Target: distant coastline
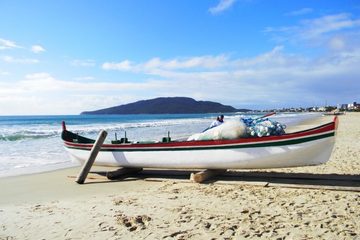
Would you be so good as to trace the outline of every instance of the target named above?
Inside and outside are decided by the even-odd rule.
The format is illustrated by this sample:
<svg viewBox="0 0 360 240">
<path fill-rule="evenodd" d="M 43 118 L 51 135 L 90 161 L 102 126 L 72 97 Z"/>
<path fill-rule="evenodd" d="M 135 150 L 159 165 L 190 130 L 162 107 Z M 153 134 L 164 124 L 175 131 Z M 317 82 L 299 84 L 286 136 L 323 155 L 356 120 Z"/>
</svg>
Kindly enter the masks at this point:
<svg viewBox="0 0 360 240">
<path fill-rule="evenodd" d="M 217 102 L 207 101 L 199 101 L 186 97 L 162 97 L 146 100 L 142 100 L 135 102 L 117 106 L 90 111 L 84 111 L 79 114 L 82 115 L 115 115 L 138 114 L 194 114 L 217 113 L 233 113 L 237 112 L 248 113 L 280 112 L 284 113 L 288 112 L 291 113 L 312 112 L 355 111 L 360 111 L 360 104 L 354 102 L 350 104 L 343 104 L 336 106 L 305 107 L 297 107 L 277 108 L 257 110 L 245 109 L 247 108 L 238 109 L 232 106 L 222 104 Z"/>
</svg>

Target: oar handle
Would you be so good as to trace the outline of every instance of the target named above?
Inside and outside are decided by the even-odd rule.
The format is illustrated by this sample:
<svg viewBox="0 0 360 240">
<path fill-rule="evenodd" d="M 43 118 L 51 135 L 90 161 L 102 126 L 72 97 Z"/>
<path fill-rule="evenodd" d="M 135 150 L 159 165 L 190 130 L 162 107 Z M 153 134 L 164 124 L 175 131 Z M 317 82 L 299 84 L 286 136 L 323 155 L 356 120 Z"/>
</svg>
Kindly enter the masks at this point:
<svg viewBox="0 0 360 240">
<path fill-rule="evenodd" d="M 273 115 L 277 113 L 276 112 L 273 112 L 269 113 L 260 117 L 259 118 L 259 119 L 262 118 L 268 117 Z"/>
</svg>

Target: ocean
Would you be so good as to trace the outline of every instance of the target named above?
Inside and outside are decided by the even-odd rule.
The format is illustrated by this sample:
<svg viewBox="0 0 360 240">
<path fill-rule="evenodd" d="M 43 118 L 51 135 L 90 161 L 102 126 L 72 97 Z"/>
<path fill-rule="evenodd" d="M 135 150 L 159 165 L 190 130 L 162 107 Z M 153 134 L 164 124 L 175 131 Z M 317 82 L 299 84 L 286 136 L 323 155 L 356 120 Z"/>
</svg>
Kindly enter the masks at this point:
<svg viewBox="0 0 360 240">
<path fill-rule="evenodd" d="M 47 171 L 76 166 L 78 164 L 72 162 L 66 152 L 61 141 L 62 121 L 66 121 L 67 129 L 91 138 L 96 138 L 101 129 L 107 130 L 108 134 L 106 142 L 109 142 L 114 139 L 116 133 L 118 138 L 124 137 L 125 133 L 129 141 L 160 140 L 169 133 L 172 139 L 177 139 L 186 138 L 191 135 L 202 131 L 212 123 L 218 114 L 145 114 L 143 115 L 61 115 L 53 116 L 0 116 L 0 177 L 28 174 Z M 270 117 L 270 118 L 286 125 L 294 125 L 301 121 L 319 116 L 318 114 L 310 113 L 281 113 Z M 241 117 L 258 117 L 262 114 L 253 114 L 231 113 L 225 115 L 225 121 L 228 119 L 238 119 Z"/>
</svg>

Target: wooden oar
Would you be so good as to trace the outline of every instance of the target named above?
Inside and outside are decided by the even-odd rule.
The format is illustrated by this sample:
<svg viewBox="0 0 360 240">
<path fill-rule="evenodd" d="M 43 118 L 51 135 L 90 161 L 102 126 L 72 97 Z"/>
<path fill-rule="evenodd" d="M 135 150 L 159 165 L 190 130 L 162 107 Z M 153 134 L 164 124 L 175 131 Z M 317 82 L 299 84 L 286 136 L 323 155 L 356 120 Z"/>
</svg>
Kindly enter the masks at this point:
<svg viewBox="0 0 360 240">
<path fill-rule="evenodd" d="M 271 116 L 276 114 L 276 112 L 272 112 L 270 113 L 269 113 L 260 117 L 259 117 L 255 119 L 259 119 Z"/>
</svg>

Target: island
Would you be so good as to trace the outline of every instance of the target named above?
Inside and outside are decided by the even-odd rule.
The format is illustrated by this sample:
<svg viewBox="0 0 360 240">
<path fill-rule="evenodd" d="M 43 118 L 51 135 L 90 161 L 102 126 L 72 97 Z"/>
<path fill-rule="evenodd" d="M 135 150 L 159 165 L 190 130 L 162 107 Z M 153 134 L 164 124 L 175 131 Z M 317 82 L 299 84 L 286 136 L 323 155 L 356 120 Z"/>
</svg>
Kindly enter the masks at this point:
<svg viewBox="0 0 360 240">
<path fill-rule="evenodd" d="M 161 97 L 153 99 L 144 100 L 122 105 L 107 108 L 93 111 L 85 111 L 80 114 L 85 115 L 108 114 L 188 114 L 211 113 L 247 112 L 252 110 L 246 109 L 237 109 L 231 106 L 221 104 L 216 102 L 208 101 L 197 101 L 191 98 L 187 97 Z"/>
</svg>

